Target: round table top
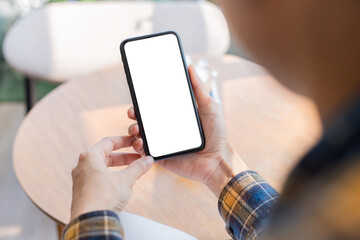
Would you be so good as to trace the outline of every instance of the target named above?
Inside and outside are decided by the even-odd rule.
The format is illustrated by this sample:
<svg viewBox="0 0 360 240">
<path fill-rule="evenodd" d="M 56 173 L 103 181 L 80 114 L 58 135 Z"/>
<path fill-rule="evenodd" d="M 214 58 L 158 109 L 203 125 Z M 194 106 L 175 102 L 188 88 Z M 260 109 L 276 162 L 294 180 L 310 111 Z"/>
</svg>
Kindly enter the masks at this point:
<svg viewBox="0 0 360 240">
<path fill-rule="evenodd" d="M 69 222 L 72 189 L 71 170 L 76 164 L 79 153 L 106 136 L 127 135 L 127 126 L 133 122 L 127 118 L 127 110 L 131 105 L 131 99 L 122 66 L 118 66 L 68 82 L 58 87 L 39 102 L 25 118 L 19 130 L 14 144 L 13 155 L 14 167 L 19 181 L 24 190 L 35 204 L 48 215 L 61 223 Z M 217 80 L 225 117 L 229 141 L 250 168 L 260 173 L 279 191 L 287 175 L 296 162 L 316 141 L 321 131 L 321 127 L 317 111 L 312 102 L 287 90 L 260 67 L 250 62 L 231 55 L 220 57 L 208 57 L 209 67 L 219 72 Z M 228 238 L 222 219 L 218 214 L 216 197 L 200 183 L 185 179 L 169 172 L 155 165 L 150 171 L 136 183 L 132 197 L 125 210 L 180 229 L 200 239 L 205 239 L 211 236 L 215 239 Z M 194 61 L 204 56 L 193 56 Z"/>
</svg>

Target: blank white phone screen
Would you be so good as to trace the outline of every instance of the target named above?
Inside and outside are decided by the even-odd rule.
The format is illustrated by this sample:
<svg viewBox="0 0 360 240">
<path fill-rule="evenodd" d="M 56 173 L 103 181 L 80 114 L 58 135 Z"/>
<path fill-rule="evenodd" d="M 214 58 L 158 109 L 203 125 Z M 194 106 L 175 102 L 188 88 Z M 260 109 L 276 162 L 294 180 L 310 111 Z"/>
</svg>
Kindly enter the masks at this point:
<svg viewBox="0 0 360 240">
<path fill-rule="evenodd" d="M 158 157 L 200 147 L 202 143 L 200 132 L 195 112 L 178 42 L 177 38 L 173 33 L 140 40 L 127 42 L 124 47 L 141 117 L 150 155 L 154 157 Z"/>
</svg>

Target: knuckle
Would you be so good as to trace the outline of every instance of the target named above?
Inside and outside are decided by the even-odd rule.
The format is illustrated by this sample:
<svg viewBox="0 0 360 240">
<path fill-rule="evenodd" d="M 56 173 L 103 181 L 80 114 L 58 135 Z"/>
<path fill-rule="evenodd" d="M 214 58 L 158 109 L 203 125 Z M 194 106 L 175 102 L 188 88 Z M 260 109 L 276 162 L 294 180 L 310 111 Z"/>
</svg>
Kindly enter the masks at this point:
<svg viewBox="0 0 360 240">
<path fill-rule="evenodd" d="M 221 106 L 220 101 L 214 98 L 212 98 L 213 105 L 218 108 Z"/>
<path fill-rule="evenodd" d="M 111 142 L 112 142 L 111 138 L 109 137 L 104 137 L 101 141 L 106 143 Z"/>
<path fill-rule="evenodd" d="M 89 152 L 87 151 L 80 153 L 79 158 L 79 163 L 82 162 L 86 161 L 87 160 L 89 156 Z"/>
<path fill-rule="evenodd" d="M 146 165 L 144 161 L 140 161 L 138 165 L 138 167 L 140 171 L 141 172 L 145 172 L 147 169 Z"/>
<path fill-rule="evenodd" d="M 78 175 L 77 174 L 78 171 L 76 166 L 75 168 L 73 168 L 71 172 L 72 178 L 74 178 Z"/>
<path fill-rule="evenodd" d="M 221 105 L 219 101 L 211 97 L 210 96 L 210 101 L 209 101 L 211 106 L 213 110 L 217 110 L 221 108 Z"/>
<path fill-rule="evenodd" d="M 123 186 L 127 188 L 125 189 L 131 189 L 133 186 L 135 182 L 134 179 L 134 178 L 131 174 L 131 176 L 124 179 L 123 179 L 122 183 L 125 185 Z"/>
<path fill-rule="evenodd" d="M 129 175 L 130 175 L 129 181 L 130 179 L 130 184 L 134 184 L 137 179 L 147 170 L 146 165 L 145 163 L 141 162 L 140 162 L 135 166 L 134 167 Z"/>
<path fill-rule="evenodd" d="M 212 107 L 213 101 L 212 103 L 212 98 L 209 96 L 208 96 L 204 98 L 203 102 L 203 106 L 205 106 L 207 108 Z"/>
</svg>

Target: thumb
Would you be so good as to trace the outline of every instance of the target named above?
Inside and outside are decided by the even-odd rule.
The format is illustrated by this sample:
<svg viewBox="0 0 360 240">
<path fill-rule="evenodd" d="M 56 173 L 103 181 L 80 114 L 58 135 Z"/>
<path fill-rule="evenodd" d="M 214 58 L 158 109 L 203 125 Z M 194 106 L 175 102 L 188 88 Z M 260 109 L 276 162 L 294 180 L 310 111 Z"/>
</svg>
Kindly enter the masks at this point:
<svg viewBox="0 0 360 240">
<path fill-rule="evenodd" d="M 126 168 L 123 170 L 128 174 L 130 182 L 132 184 L 149 170 L 151 170 L 150 169 L 154 162 L 154 159 L 150 156 L 146 156 L 146 157 L 139 159 L 133 162 Z"/>
<path fill-rule="evenodd" d="M 194 94 L 196 100 L 199 107 L 200 108 L 202 108 L 208 105 L 209 102 L 211 101 L 211 97 L 208 91 L 206 90 L 205 85 L 202 81 L 197 74 L 194 66 L 190 64 L 189 69 L 189 73 L 191 81 Z"/>
</svg>

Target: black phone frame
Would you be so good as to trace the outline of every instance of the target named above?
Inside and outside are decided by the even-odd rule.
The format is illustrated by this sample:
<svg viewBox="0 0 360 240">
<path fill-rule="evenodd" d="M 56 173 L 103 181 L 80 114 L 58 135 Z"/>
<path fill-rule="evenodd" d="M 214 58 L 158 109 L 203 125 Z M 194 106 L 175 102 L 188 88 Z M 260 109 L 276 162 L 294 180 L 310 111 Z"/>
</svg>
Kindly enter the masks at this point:
<svg viewBox="0 0 360 240">
<path fill-rule="evenodd" d="M 200 151 L 204 148 L 206 143 L 204 134 L 196 103 L 194 95 L 188 70 L 180 37 L 175 31 L 168 31 L 159 33 L 152 34 L 131 38 L 125 39 L 120 45 L 120 51 L 122 59 L 124 70 L 126 75 L 127 81 L 137 120 L 139 126 L 140 134 L 143 140 L 145 155 L 151 155 L 149 150 L 145 132 L 143 126 L 142 120 L 136 96 L 126 55 L 125 51 L 125 47 L 126 43 L 134 41 L 142 40 L 150 38 L 157 37 L 169 34 L 175 35 L 177 39 L 179 48 L 181 55 L 184 68 L 186 75 L 190 93 L 197 121 L 202 143 L 199 147 L 190 149 L 161 156 L 153 157 L 155 161 L 171 158 L 177 156 L 183 155 Z"/>
</svg>

